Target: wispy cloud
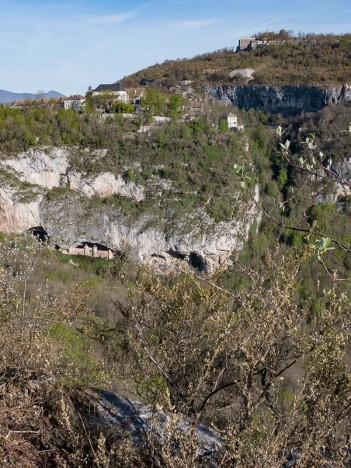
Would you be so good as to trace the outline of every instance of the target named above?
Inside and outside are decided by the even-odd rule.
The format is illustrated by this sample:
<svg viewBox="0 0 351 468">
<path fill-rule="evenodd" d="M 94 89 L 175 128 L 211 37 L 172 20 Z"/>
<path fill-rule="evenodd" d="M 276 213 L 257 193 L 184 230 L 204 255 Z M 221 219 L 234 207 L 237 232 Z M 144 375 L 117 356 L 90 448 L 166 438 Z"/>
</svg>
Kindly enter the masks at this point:
<svg viewBox="0 0 351 468">
<path fill-rule="evenodd" d="M 252 22 L 244 24 L 242 27 L 235 30 L 236 35 L 247 34 L 252 34 L 259 31 L 257 30 L 265 30 L 273 27 L 277 24 L 283 24 L 288 18 L 288 16 L 282 16 L 278 17 L 272 16 L 264 16 L 266 17 L 261 17 Z"/>
<path fill-rule="evenodd" d="M 347 9 L 349 10 L 345 10 L 331 16 L 334 17 L 338 17 L 343 16 L 347 14 L 350 14 L 351 13 L 351 9 Z"/>
<path fill-rule="evenodd" d="M 91 56 L 102 50 L 107 50 L 109 45 L 113 44 L 113 39 L 109 38 L 98 42 L 92 46 L 87 48 L 80 53 L 80 58 L 83 58 Z"/>
<path fill-rule="evenodd" d="M 93 24 L 99 25 L 106 24 L 119 24 L 124 22 L 136 15 L 140 10 L 139 9 L 121 14 L 115 14 L 111 15 L 99 16 L 89 17 L 87 20 L 88 23 Z"/>
<path fill-rule="evenodd" d="M 196 20 L 186 21 L 177 23 L 177 26 L 183 28 L 190 28 L 188 29 L 200 28 L 208 26 L 219 22 L 224 20 L 221 18 L 213 18 L 215 19 L 210 19 Z"/>
</svg>

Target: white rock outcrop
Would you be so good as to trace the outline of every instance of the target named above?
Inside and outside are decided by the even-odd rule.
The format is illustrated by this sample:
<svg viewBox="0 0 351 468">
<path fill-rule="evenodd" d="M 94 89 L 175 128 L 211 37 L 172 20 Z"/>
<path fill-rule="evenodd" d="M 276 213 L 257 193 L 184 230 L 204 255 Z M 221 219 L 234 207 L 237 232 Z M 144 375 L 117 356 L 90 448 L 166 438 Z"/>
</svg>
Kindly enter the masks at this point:
<svg viewBox="0 0 351 468">
<path fill-rule="evenodd" d="M 332 170 L 336 175 L 336 180 L 333 196 L 334 194 L 334 202 L 341 198 L 347 196 L 351 194 L 351 159 L 345 159 L 332 164 Z"/>
<path fill-rule="evenodd" d="M 99 431 L 107 431 L 108 436 L 123 433 L 132 443 L 135 448 L 140 449 L 147 453 L 146 447 L 152 446 L 156 455 L 150 458 L 150 466 L 164 466 L 162 455 L 165 443 L 170 434 L 174 436 L 174 442 L 171 448 L 175 456 L 183 446 L 179 441 L 183 438 L 191 443 L 195 453 L 196 462 L 195 466 L 213 468 L 219 467 L 225 452 L 224 446 L 220 435 L 201 423 L 194 424 L 192 419 L 180 414 L 175 415 L 160 408 L 156 408 L 151 405 L 129 399 L 104 390 L 92 388 L 84 391 L 80 399 L 85 403 L 78 405 L 78 410 L 83 413 L 83 417 L 89 426 L 98 427 Z M 192 437 L 188 437 L 191 431 Z M 154 463 L 158 458 L 159 462 Z"/>
<path fill-rule="evenodd" d="M 132 181 L 125 181 L 120 175 L 116 176 L 109 172 L 101 173 L 95 176 L 89 177 L 82 173 L 70 168 L 69 153 L 67 150 L 59 148 L 47 148 L 42 150 L 36 149 L 31 149 L 16 156 L 18 157 L 0 161 L 0 164 L 6 169 L 14 172 L 21 181 L 40 186 L 50 190 L 61 186 L 68 186 L 70 189 L 79 191 L 89 198 L 102 198 L 111 196 L 116 194 L 134 199 L 136 201 L 140 201 L 145 198 L 143 186 L 139 185 Z"/>
<path fill-rule="evenodd" d="M 38 194 L 33 200 L 25 202 L 18 199 L 15 189 L 8 187 L 4 188 L 0 187 L 0 231 L 7 233 L 20 233 L 34 227 L 40 226 L 40 206 L 43 196 Z"/>
<path fill-rule="evenodd" d="M 35 149 L 31 149 L 25 152 L 18 154 L 16 158 L 9 159 L 1 161 L 1 165 L 6 169 L 12 169 L 21 181 L 41 186 L 50 189 L 60 186 L 62 176 L 64 176 L 69 166 L 68 157 L 68 153 L 64 149 L 54 148 L 49 151 Z"/>
<path fill-rule="evenodd" d="M 112 173 L 106 172 L 93 177 L 87 178 L 78 172 L 72 171 L 67 174 L 67 184 L 72 190 L 76 190 L 82 193 L 89 198 L 102 198 L 111 196 L 115 194 L 131 198 L 138 202 L 145 198 L 144 187 L 135 183 L 132 181 L 125 181 L 119 174 L 116 178 Z"/>
<path fill-rule="evenodd" d="M 351 195 L 351 159 L 345 158 L 331 163 L 330 168 L 332 172 L 327 174 L 336 181 L 331 184 L 321 185 L 317 191 L 312 193 L 318 203 L 323 202 L 336 203 L 341 202 L 343 198 Z M 325 173 L 322 168 L 319 172 L 319 176 L 324 176 Z"/>
<path fill-rule="evenodd" d="M 229 77 L 231 78 L 238 77 L 246 78 L 246 79 L 250 80 L 254 78 L 253 75 L 255 72 L 255 70 L 253 69 L 235 69 L 229 73 Z"/>
</svg>

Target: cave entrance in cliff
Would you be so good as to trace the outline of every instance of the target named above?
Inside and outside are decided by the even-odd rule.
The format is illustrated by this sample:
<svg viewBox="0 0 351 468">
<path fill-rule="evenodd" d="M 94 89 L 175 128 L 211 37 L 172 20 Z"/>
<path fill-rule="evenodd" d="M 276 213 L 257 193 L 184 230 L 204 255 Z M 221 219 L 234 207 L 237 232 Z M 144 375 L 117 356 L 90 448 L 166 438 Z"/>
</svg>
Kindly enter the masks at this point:
<svg viewBox="0 0 351 468">
<path fill-rule="evenodd" d="M 48 234 L 44 229 L 42 226 L 37 226 L 31 228 L 24 232 L 30 232 L 38 241 L 43 242 L 48 242 L 49 238 Z"/>
<path fill-rule="evenodd" d="M 173 258 L 181 260 L 187 260 L 189 265 L 200 272 L 202 272 L 206 271 L 206 264 L 202 256 L 195 252 L 191 252 L 189 256 L 188 256 L 177 251 L 170 251 L 168 252 Z"/>
<path fill-rule="evenodd" d="M 189 264 L 194 268 L 202 272 L 206 271 L 206 265 L 204 259 L 200 255 L 195 252 L 191 252 L 190 256 L 189 257 Z"/>
</svg>

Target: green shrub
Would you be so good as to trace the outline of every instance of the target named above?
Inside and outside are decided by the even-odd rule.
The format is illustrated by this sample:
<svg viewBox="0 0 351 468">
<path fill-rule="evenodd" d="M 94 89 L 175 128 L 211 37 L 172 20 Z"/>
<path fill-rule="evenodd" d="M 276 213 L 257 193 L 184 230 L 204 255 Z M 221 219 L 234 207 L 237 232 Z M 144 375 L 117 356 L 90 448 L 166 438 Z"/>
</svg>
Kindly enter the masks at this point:
<svg viewBox="0 0 351 468">
<path fill-rule="evenodd" d="M 288 174 L 286 169 L 284 168 L 282 168 L 279 173 L 278 177 L 277 178 L 277 183 L 280 190 L 283 190 L 286 185 L 288 181 Z"/>
<path fill-rule="evenodd" d="M 278 184 L 275 180 L 270 180 L 272 181 L 268 182 L 266 189 L 266 193 L 271 197 L 273 198 L 277 198 L 280 196 L 280 192 Z"/>
<path fill-rule="evenodd" d="M 62 377 L 60 382 L 66 385 L 80 385 L 84 383 L 89 382 L 94 385 L 102 385 L 104 381 L 104 373 L 101 367 L 101 363 L 90 351 L 88 339 L 82 334 L 73 329 L 67 324 L 53 324 L 49 330 L 49 336 L 60 344 L 61 351 L 63 360 L 68 362 L 70 366 L 74 366 L 75 368 L 76 377 Z"/>
<path fill-rule="evenodd" d="M 71 192 L 70 188 L 68 187 L 54 187 L 46 194 L 46 198 L 50 201 L 54 201 L 57 200 L 67 194 Z"/>
<path fill-rule="evenodd" d="M 327 202 L 323 202 L 315 205 L 311 208 L 310 212 L 311 218 L 315 221 L 319 223 L 328 223 L 336 212 L 337 212 L 337 208 L 335 204 Z"/>
</svg>

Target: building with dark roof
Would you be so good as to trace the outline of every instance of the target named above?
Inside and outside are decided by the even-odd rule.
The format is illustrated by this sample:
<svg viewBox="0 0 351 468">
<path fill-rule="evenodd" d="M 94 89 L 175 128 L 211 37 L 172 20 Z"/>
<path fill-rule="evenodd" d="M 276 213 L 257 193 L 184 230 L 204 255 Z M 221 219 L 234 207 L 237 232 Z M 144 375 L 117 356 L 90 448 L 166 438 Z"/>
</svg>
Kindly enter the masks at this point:
<svg viewBox="0 0 351 468">
<path fill-rule="evenodd" d="M 93 90 L 93 94 L 94 92 L 111 91 L 124 91 L 124 89 L 122 85 L 118 82 L 111 84 L 100 84 L 97 88 Z"/>
<path fill-rule="evenodd" d="M 121 84 L 117 82 L 112 84 L 100 84 L 96 89 L 92 91 L 92 96 L 95 97 L 100 96 L 107 97 L 113 100 L 118 101 L 125 102 L 125 103 L 129 102 L 129 96 L 127 92 L 126 92 Z"/>
</svg>

